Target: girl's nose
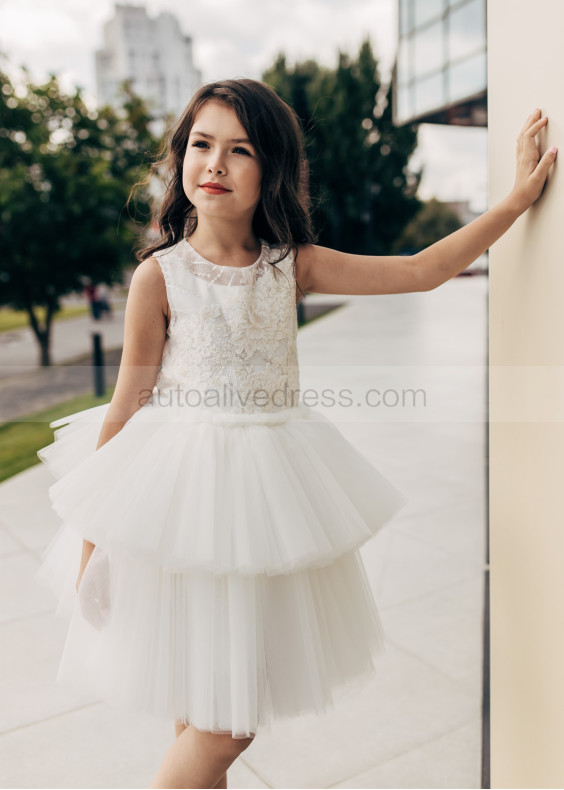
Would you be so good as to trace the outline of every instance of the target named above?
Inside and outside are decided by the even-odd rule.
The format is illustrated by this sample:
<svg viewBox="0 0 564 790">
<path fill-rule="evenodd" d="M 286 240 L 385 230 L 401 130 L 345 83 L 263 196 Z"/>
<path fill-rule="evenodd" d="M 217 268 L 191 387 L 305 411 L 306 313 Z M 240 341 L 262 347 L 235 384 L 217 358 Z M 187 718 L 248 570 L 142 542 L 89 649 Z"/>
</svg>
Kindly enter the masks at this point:
<svg viewBox="0 0 564 790">
<path fill-rule="evenodd" d="M 218 157 L 214 157 L 208 164 L 208 171 L 212 173 L 216 172 L 224 174 L 225 172 L 225 167 L 222 161 Z"/>
</svg>

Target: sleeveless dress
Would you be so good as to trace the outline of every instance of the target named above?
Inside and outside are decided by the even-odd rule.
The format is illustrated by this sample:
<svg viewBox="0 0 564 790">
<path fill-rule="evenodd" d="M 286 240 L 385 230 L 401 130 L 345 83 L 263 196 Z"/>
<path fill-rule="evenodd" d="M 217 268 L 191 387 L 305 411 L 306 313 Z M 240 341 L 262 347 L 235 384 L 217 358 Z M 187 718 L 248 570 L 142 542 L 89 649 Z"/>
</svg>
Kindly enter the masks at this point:
<svg viewBox="0 0 564 790">
<path fill-rule="evenodd" d="M 293 253 L 274 265 L 280 247 L 261 240 L 261 257 L 241 269 L 214 264 L 199 256 L 186 239 L 155 253 L 163 273 L 171 315 L 158 376 L 149 398 L 114 437 L 95 450 L 109 402 L 53 421 L 55 440 L 37 453 L 56 479 L 49 489 L 50 504 L 63 521 L 44 552 L 34 578 L 56 595 L 56 613 L 69 621 L 56 680 L 126 710 L 193 724 L 198 729 L 245 738 L 277 720 L 309 712 L 326 714 L 340 698 L 363 687 L 375 675 L 377 655 L 386 648 L 384 634 L 358 548 L 398 512 L 408 500 L 343 435 L 330 420 L 300 399 Z M 96 545 L 76 592 L 83 537 Z"/>
</svg>

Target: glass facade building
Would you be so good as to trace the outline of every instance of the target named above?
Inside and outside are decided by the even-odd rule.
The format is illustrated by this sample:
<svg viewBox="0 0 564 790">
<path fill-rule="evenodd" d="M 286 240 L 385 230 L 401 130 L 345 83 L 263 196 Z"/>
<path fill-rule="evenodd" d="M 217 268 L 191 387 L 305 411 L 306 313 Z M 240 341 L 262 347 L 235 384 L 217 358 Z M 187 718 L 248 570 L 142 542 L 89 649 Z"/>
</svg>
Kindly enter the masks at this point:
<svg viewBox="0 0 564 790">
<path fill-rule="evenodd" d="M 398 125 L 414 122 L 477 126 L 487 126 L 487 61 L 486 38 L 486 0 L 398 0 L 398 49 L 393 71 L 394 92 L 393 103 L 394 123 Z"/>
</svg>

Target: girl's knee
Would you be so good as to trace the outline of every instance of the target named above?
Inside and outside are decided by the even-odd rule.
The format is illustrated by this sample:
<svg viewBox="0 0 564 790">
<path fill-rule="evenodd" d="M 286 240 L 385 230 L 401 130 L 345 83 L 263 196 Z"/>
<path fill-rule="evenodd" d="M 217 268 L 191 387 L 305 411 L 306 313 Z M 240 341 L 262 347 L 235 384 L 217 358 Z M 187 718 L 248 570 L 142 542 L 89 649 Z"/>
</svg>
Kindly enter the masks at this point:
<svg viewBox="0 0 564 790">
<path fill-rule="evenodd" d="M 197 736 L 202 743 L 209 749 L 213 751 L 216 755 L 220 755 L 228 759 L 234 759 L 247 748 L 252 742 L 255 736 L 242 738 L 234 738 L 230 733 L 216 733 L 205 731 L 197 730 Z"/>
<path fill-rule="evenodd" d="M 212 734 L 212 737 L 221 740 L 223 746 L 228 752 L 237 754 L 245 750 L 253 741 L 254 737 L 236 738 L 229 734 Z"/>
<path fill-rule="evenodd" d="M 240 754 L 248 748 L 253 741 L 253 737 L 243 738 L 234 738 L 230 736 L 227 736 L 227 740 L 224 746 L 227 751 L 228 756 L 233 759 L 237 758 Z"/>
<path fill-rule="evenodd" d="M 240 751 L 243 751 L 250 746 L 254 739 L 255 735 L 250 735 L 252 736 L 238 739 L 233 738 L 232 740 L 237 744 Z"/>
</svg>

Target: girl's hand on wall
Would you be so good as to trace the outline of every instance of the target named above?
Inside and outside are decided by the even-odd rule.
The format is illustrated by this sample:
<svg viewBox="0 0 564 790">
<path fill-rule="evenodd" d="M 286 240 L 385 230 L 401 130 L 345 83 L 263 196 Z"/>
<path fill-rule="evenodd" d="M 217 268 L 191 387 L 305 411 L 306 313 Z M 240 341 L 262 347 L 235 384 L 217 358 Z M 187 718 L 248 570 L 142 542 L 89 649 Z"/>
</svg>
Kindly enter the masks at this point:
<svg viewBox="0 0 564 790">
<path fill-rule="evenodd" d="M 547 116 L 540 117 L 541 110 L 537 108 L 526 120 L 517 139 L 516 148 L 517 163 L 515 184 L 510 194 L 520 211 L 525 211 L 531 204 L 535 202 L 542 192 L 548 173 L 556 158 L 556 147 L 549 148 L 539 160 L 539 151 L 535 136 L 546 124 L 548 120 Z"/>
</svg>

